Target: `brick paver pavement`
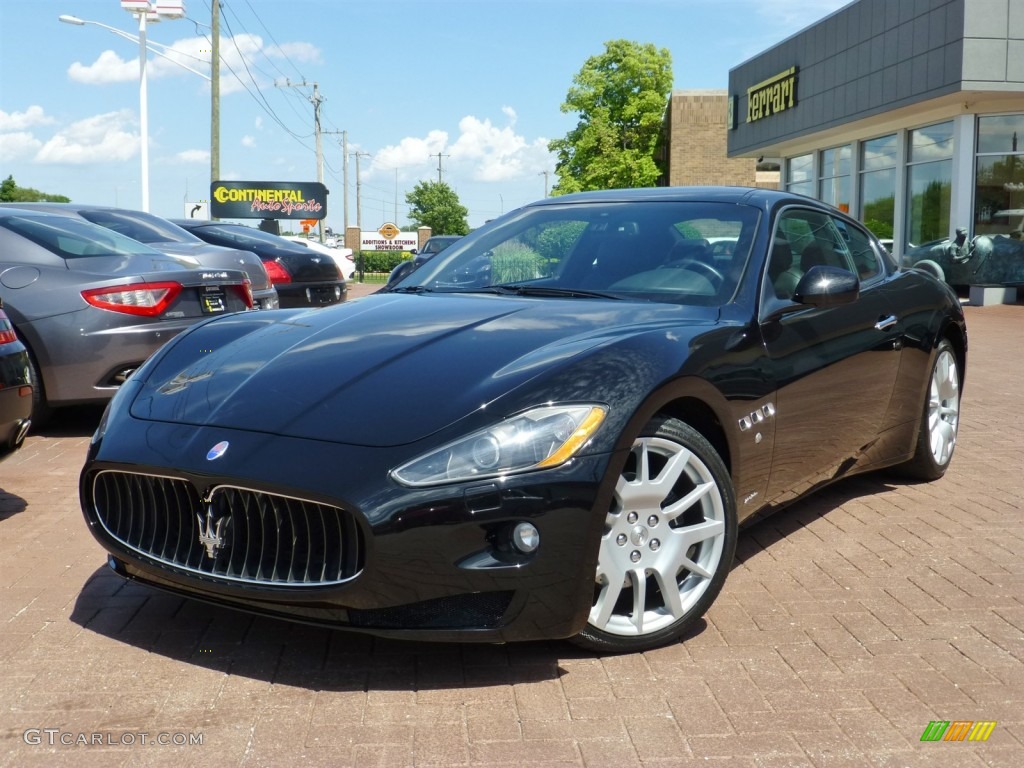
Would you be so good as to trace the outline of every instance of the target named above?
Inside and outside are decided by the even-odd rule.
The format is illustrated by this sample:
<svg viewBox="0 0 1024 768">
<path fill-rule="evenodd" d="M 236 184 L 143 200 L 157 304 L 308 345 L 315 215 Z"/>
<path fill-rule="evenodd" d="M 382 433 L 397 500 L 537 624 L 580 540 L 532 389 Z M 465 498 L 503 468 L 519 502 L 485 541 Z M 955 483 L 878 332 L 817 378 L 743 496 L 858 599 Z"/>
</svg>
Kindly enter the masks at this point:
<svg viewBox="0 0 1024 768">
<path fill-rule="evenodd" d="M 85 529 L 77 500 L 77 476 L 97 413 L 71 414 L 60 428 L 30 437 L 23 450 L 0 466 L 0 766 L 511 766 L 758 766 L 1024 766 L 1024 407 L 1024 305 L 967 309 L 971 347 L 958 450 L 950 473 L 934 484 L 904 484 L 883 476 L 855 477 L 743 530 L 737 564 L 702 630 L 682 643 L 646 654 L 598 657 L 557 642 L 501 646 L 407 644 L 256 618 L 126 584 L 105 569 L 103 552 Z M 988 741 L 920 742 L 929 721 L 996 721 Z"/>
</svg>

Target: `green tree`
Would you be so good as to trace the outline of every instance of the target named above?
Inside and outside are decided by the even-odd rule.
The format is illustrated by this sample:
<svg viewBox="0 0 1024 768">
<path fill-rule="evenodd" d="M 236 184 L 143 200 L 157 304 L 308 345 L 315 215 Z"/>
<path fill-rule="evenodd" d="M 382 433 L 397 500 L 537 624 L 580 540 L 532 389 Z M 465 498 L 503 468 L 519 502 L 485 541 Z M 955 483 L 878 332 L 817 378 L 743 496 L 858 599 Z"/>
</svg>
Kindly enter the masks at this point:
<svg viewBox="0 0 1024 768">
<path fill-rule="evenodd" d="M 559 178 L 551 193 L 556 195 L 579 191 L 654 186 L 663 172 L 658 156 L 663 136 L 663 120 L 673 81 L 671 55 L 667 49 L 625 40 L 614 40 L 605 43 L 605 53 L 589 58 L 573 79 L 574 84 L 561 107 L 563 113 L 579 113 L 578 125 L 563 138 L 549 141 L 549 150 L 557 154 L 556 172 Z"/>
<path fill-rule="evenodd" d="M 430 227 L 433 235 L 465 235 L 470 232 L 467 219 L 468 211 L 460 202 L 457 194 L 446 183 L 426 181 L 418 183 L 411 192 L 406 193 L 406 202 L 410 205 L 409 216 L 413 224 L 418 227 Z"/>
<path fill-rule="evenodd" d="M 70 198 L 62 195 L 54 195 L 41 192 L 35 189 L 19 187 L 11 174 L 0 183 L 0 202 L 70 202 Z"/>
</svg>

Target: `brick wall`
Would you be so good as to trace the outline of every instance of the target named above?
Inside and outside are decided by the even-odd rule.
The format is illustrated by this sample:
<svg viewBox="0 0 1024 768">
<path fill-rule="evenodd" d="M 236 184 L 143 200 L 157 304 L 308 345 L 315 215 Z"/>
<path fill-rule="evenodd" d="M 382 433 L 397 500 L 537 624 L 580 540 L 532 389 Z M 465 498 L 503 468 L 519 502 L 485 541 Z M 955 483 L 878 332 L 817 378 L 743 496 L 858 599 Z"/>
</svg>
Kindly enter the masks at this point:
<svg viewBox="0 0 1024 768">
<path fill-rule="evenodd" d="M 755 158 L 727 158 L 727 118 L 728 94 L 724 91 L 675 91 L 671 94 L 668 113 L 668 185 L 673 186 L 704 185 L 739 185 L 775 188 L 778 184 L 758 180 Z"/>
</svg>

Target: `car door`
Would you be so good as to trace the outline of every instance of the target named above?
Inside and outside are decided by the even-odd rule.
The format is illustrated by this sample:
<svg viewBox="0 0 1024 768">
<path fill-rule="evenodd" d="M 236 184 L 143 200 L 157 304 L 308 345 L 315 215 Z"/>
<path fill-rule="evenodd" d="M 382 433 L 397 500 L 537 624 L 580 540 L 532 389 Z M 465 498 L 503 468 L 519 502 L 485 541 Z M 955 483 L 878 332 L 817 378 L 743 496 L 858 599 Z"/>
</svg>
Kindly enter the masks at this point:
<svg viewBox="0 0 1024 768">
<path fill-rule="evenodd" d="M 894 312 L 887 267 L 866 233 L 840 217 L 809 208 L 789 207 L 778 214 L 774 230 L 773 257 L 779 254 L 788 264 L 770 264 L 762 291 L 761 329 L 769 374 L 776 383 L 776 425 L 772 467 L 766 501 L 783 503 L 821 482 L 845 472 L 863 459 L 882 427 L 897 376 L 902 348 L 900 323 Z M 827 307 L 802 306 L 792 298 L 792 276 L 801 277 L 815 266 L 832 266 L 850 270 L 860 278 L 860 295 L 853 302 Z"/>
</svg>

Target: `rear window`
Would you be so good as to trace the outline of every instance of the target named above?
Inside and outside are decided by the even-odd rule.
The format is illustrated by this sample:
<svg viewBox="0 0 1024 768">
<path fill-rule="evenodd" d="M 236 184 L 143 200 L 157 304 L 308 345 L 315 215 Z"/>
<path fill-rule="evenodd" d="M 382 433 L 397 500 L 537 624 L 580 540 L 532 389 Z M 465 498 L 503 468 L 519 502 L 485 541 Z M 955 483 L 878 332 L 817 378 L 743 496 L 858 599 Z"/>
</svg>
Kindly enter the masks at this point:
<svg viewBox="0 0 1024 768">
<path fill-rule="evenodd" d="M 162 255 L 142 243 L 91 223 L 62 216 L 12 216 L 0 218 L 0 226 L 19 235 L 64 259 L 114 255 L 123 256 L 136 254 Z"/>
</svg>

